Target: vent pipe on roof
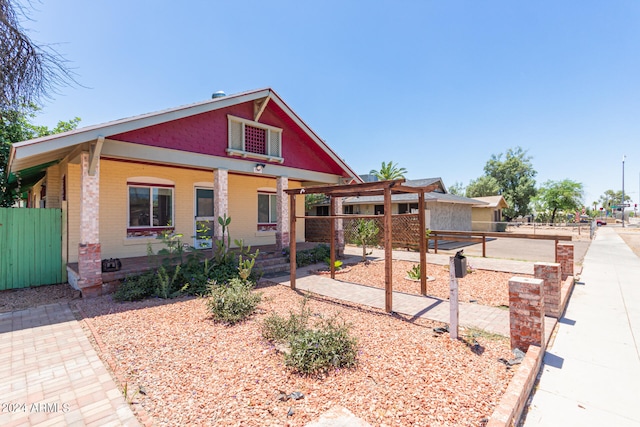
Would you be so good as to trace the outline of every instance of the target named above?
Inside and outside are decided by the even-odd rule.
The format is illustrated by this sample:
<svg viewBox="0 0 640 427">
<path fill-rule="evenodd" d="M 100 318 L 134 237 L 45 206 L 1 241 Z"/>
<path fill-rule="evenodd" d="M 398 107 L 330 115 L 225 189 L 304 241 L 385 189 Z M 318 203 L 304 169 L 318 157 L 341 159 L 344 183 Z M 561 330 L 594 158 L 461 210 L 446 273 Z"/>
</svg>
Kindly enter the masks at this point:
<svg viewBox="0 0 640 427">
<path fill-rule="evenodd" d="M 218 98 L 225 97 L 226 95 L 224 91 L 217 91 L 212 94 L 212 99 L 216 99 Z"/>
</svg>

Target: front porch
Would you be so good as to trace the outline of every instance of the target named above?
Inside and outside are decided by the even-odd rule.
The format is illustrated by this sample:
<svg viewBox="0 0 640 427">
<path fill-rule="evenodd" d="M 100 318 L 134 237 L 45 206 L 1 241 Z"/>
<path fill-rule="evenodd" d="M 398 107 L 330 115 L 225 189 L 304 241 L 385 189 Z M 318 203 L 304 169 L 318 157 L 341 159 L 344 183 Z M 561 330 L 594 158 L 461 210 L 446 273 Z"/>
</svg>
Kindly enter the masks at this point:
<svg viewBox="0 0 640 427">
<path fill-rule="evenodd" d="M 121 258 L 121 269 L 117 271 L 107 272 L 101 272 L 102 282 L 102 288 L 100 294 L 107 294 L 115 291 L 119 282 L 128 276 L 141 274 L 154 269 L 157 265 L 162 263 L 165 256 L 159 255 L 150 256 L 141 256 L 137 257 Z M 252 246 L 251 252 L 259 251 L 259 255 L 256 261 L 255 268 L 262 272 L 263 276 L 282 275 L 282 273 L 289 272 L 289 264 L 283 251 L 278 249 L 276 244 Z M 78 263 L 67 263 L 68 282 L 76 289 L 82 289 L 78 286 L 79 274 L 79 270 Z M 298 242 L 296 245 L 297 250 L 311 249 L 320 244 L 312 242 Z M 207 258 L 212 258 L 213 254 L 213 249 L 197 250 Z M 183 257 L 186 261 L 187 254 L 185 253 Z M 83 296 L 96 296 L 94 295 L 87 295 L 83 294 Z M 238 249 L 230 249 L 233 251 Z"/>
</svg>

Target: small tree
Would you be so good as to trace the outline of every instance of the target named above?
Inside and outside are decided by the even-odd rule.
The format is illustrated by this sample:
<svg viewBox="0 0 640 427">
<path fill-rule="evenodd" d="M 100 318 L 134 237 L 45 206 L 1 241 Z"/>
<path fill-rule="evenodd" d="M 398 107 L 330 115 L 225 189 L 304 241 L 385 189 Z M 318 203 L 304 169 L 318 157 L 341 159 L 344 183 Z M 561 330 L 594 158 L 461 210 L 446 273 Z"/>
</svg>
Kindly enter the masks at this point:
<svg viewBox="0 0 640 427">
<path fill-rule="evenodd" d="M 393 161 L 389 161 L 388 163 L 382 162 L 380 170 L 371 170 L 370 174 L 374 175 L 380 180 L 393 180 L 403 178 L 407 171 L 405 168 L 401 168 L 396 164 L 393 163 Z"/>
<path fill-rule="evenodd" d="M 362 261 L 366 263 L 366 257 L 367 253 L 366 248 L 369 245 L 374 244 L 377 240 L 379 228 L 374 220 L 366 220 L 361 218 L 357 220 L 355 231 L 355 240 L 356 244 L 361 245 L 363 250 Z"/>
</svg>

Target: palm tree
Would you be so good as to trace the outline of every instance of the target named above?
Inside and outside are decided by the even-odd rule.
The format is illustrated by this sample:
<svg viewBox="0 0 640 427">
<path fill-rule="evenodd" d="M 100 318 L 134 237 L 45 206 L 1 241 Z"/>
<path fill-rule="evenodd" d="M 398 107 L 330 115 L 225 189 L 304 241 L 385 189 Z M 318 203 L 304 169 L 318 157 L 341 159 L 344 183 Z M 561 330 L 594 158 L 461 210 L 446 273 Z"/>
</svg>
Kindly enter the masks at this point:
<svg viewBox="0 0 640 427">
<path fill-rule="evenodd" d="M 386 164 L 383 160 L 380 170 L 371 170 L 370 174 L 374 175 L 380 180 L 393 180 L 403 178 L 407 171 L 405 168 L 399 168 L 397 164 L 394 164 L 391 160 Z"/>
</svg>

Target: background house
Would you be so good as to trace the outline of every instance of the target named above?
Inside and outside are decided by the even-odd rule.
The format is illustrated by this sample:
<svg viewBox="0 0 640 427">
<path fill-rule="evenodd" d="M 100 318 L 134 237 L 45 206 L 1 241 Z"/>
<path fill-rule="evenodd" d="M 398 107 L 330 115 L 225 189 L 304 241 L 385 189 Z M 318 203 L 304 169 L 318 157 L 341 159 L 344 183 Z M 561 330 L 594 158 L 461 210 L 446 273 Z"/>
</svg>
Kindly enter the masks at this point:
<svg viewBox="0 0 640 427">
<path fill-rule="evenodd" d="M 508 207 L 508 205 L 503 196 L 499 195 L 495 196 L 477 197 L 473 199 L 482 202 L 472 206 L 472 231 L 488 231 L 493 232 L 506 230 L 506 224 L 499 224 L 502 220 L 502 210 Z"/>
<path fill-rule="evenodd" d="M 283 190 L 313 185 L 361 182 L 360 178 L 298 116 L 271 88 L 226 96 L 217 92 L 211 100 L 13 144 L 9 166 L 12 179 L 20 179 L 24 189 L 29 188 L 30 206 L 60 209 L 64 220 L 62 233 L 63 263 L 78 263 L 77 270 L 69 270 L 69 282 L 86 292 L 98 293 L 101 285 L 100 259 L 113 257 L 124 258 L 146 255 L 148 245 L 158 246 L 156 236 L 163 232 L 181 233 L 185 242 L 201 247 L 222 236 L 222 228 L 215 219 L 224 215 L 231 217 L 230 231 L 232 239 L 242 239 L 245 244 L 286 247 L 289 243 L 288 199 Z M 297 239 L 304 242 L 304 222 L 298 221 Z M 304 199 L 299 197 L 297 210 L 304 212 Z"/>
<path fill-rule="evenodd" d="M 449 230 L 470 231 L 472 226 L 472 206 L 483 204 L 477 200 L 455 195 L 448 193 L 441 178 L 427 178 L 416 180 L 407 180 L 404 185 L 415 187 L 433 187 L 433 191 L 425 193 L 426 219 L 427 228 L 435 230 Z M 348 214 L 377 215 L 384 215 L 383 196 L 366 196 L 345 198 L 343 202 L 343 213 Z M 398 194 L 392 196 L 392 214 L 415 213 L 418 208 L 418 194 Z M 328 215 L 329 210 L 328 203 L 324 202 L 316 205 L 310 214 L 321 215 Z"/>
</svg>

